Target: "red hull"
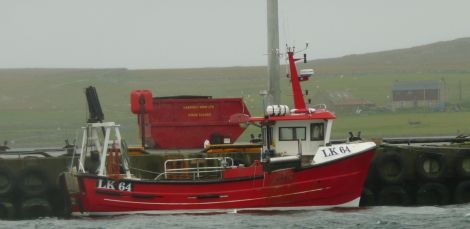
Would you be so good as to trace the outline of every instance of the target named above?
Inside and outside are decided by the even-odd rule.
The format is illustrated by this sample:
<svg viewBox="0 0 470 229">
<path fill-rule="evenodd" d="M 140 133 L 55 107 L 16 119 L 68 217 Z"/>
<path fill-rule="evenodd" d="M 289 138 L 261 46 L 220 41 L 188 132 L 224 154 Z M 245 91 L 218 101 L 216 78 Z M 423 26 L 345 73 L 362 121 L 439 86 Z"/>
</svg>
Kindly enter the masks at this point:
<svg viewBox="0 0 470 229">
<path fill-rule="evenodd" d="M 86 212 L 93 214 L 170 211 L 190 212 L 196 210 L 202 210 L 207 211 L 225 209 L 274 209 L 337 206 L 359 199 L 373 154 L 373 150 L 368 151 L 321 165 L 298 169 L 287 168 L 268 172 L 263 171 L 263 166 L 259 165 L 245 168 L 228 169 L 225 173 L 223 181 L 158 181 L 118 180 L 114 182 L 114 186 L 106 186 L 106 178 L 88 175 L 78 175 L 81 193 L 74 197 L 79 201 L 71 201 L 79 204 L 72 206 L 73 213 Z"/>
</svg>

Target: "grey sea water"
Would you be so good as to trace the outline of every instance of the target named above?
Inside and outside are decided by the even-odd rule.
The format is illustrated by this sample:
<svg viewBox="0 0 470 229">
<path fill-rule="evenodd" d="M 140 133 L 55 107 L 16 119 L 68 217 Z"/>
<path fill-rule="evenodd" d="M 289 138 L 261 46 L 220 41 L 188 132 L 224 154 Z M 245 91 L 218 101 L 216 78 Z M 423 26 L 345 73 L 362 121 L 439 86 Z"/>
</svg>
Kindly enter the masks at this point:
<svg viewBox="0 0 470 229">
<path fill-rule="evenodd" d="M 144 229 L 155 228 L 194 228 L 209 229 L 232 228 L 336 228 L 453 228 L 470 228 L 470 204 L 438 207 L 374 207 L 354 209 L 338 209 L 315 211 L 292 211 L 237 213 L 192 215 L 133 215 L 93 218 L 86 217 L 68 219 L 48 218 L 32 220 L 12 221 L 0 221 L 0 228 L 32 228 L 37 229 L 48 228 L 78 228 L 82 229 L 101 228 L 140 228 Z"/>
</svg>

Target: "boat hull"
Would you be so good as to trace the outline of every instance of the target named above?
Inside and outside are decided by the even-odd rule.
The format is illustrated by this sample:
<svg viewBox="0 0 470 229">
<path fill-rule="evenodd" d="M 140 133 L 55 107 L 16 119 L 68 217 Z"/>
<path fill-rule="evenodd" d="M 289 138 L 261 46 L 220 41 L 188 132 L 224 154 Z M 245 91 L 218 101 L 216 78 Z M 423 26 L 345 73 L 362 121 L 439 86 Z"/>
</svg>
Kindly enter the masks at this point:
<svg viewBox="0 0 470 229">
<path fill-rule="evenodd" d="M 285 168 L 267 172 L 264 165 L 259 164 L 239 170 L 227 171 L 227 174 L 245 174 L 240 176 L 218 180 L 185 181 L 177 180 L 154 181 L 150 180 L 114 179 L 86 174 L 77 174 L 76 177 L 78 181 L 80 192 L 71 195 L 72 214 L 106 215 L 111 214 L 146 213 L 177 213 L 234 211 L 247 210 L 274 210 L 324 208 L 337 206 L 346 207 L 358 207 L 363 185 L 367 175 L 370 162 L 373 156 L 373 148 L 344 158 L 319 165 L 299 168 Z"/>
</svg>

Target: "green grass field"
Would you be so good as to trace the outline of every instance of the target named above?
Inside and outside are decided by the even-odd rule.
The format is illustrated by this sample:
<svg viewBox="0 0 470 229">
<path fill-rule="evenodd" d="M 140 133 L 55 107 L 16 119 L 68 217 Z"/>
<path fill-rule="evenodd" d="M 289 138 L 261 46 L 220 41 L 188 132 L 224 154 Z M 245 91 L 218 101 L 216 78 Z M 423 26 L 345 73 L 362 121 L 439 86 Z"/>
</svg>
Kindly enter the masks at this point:
<svg viewBox="0 0 470 229">
<path fill-rule="evenodd" d="M 381 137 L 394 137 L 417 136 L 434 136 L 449 135 L 470 134 L 470 112 L 437 112 L 435 113 L 395 113 L 368 115 L 354 116 L 349 115 L 345 116 L 339 115 L 334 130 L 334 134 L 337 138 L 339 133 L 346 133 L 349 131 L 362 131 L 364 137 L 372 138 Z M 410 125 L 409 121 L 418 122 L 421 124 Z"/>
<path fill-rule="evenodd" d="M 151 89 L 155 96 L 188 95 L 211 95 L 215 97 L 243 97 L 253 115 L 260 115 L 262 103 L 258 92 L 267 87 L 265 67 L 247 67 L 245 68 L 222 68 L 167 70 L 127 70 L 123 69 L 83 70 L 0 70 L 0 141 L 9 140 L 11 147 L 61 146 L 64 140 L 76 138 L 77 132 L 87 119 L 87 108 L 85 102 L 84 88 L 92 85 L 97 88 L 105 115 L 106 120 L 121 123 L 124 137 L 132 144 L 138 143 L 138 134 L 135 115 L 130 112 L 129 103 L 129 95 L 132 89 Z M 418 136 L 470 134 L 470 112 L 465 110 L 460 112 L 419 112 L 385 113 L 337 114 L 338 118 L 334 126 L 333 138 L 345 138 L 349 131 L 362 131 L 363 136 L 368 138 L 398 136 Z M 450 103 L 470 104 L 470 73 L 438 73 L 388 74 L 376 74 L 324 76 L 320 75 L 302 85 L 310 91 L 309 97 L 319 90 L 349 90 L 357 97 L 369 99 L 379 106 L 387 107 L 391 103 L 388 97 L 394 80 L 445 79 L 448 89 Z M 282 101 L 291 106 L 291 93 L 287 79 L 282 79 Z M 259 130 L 249 128 L 241 140 L 247 141 L 249 134 Z M 463 100 L 459 100 L 458 84 L 461 83 Z M 410 125 L 408 121 L 419 121 L 420 125 Z"/>
<path fill-rule="evenodd" d="M 0 69 L 0 141 L 9 140 L 12 147 L 61 146 L 65 139 L 75 140 L 79 129 L 87 121 L 87 109 L 84 88 L 92 85 L 97 87 L 106 120 L 120 123 L 125 138 L 132 144 L 138 143 L 138 134 L 135 115 L 130 112 L 129 103 L 129 95 L 132 89 L 151 89 L 156 96 L 193 95 L 211 95 L 215 97 L 243 97 L 252 115 L 261 115 L 263 110 L 259 91 L 267 88 L 267 74 L 266 67 L 231 67 L 225 68 L 139 70 L 115 69 Z M 338 118 L 333 128 L 333 138 L 345 138 L 349 131 L 362 131 L 364 137 L 372 138 L 379 137 L 417 136 L 470 134 L 470 37 L 410 48 L 312 61 L 306 64 L 299 64 L 299 68 L 315 68 L 316 74 L 313 79 L 304 83 L 303 88 L 309 90 L 309 97 L 314 105 L 319 103 L 313 96 L 316 92 L 332 90 L 341 91 L 349 91 L 356 97 L 370 100 L 383 110 L 390 106 L 390 92 L 395 80 L 444 80 L 448 93 L 448 102 L 452 105 L 458 104 L 465 108 L 459 112 L 426 112 L 420 111 L 392 112 L 364 112 L 359 115 L 337 113 Z M 282 78 L 281 103 L 292 106 L 292 95 L 288 79 Z M 257 128 L 249 128 L 241 140 L 247 141 L 249 134 L 258 132 Z M 418 122 L 418 125 L 410 125 L 409 122 Z M 281 67 L 281 72 L 286 72 L 285 67 Z"/>
</svg>

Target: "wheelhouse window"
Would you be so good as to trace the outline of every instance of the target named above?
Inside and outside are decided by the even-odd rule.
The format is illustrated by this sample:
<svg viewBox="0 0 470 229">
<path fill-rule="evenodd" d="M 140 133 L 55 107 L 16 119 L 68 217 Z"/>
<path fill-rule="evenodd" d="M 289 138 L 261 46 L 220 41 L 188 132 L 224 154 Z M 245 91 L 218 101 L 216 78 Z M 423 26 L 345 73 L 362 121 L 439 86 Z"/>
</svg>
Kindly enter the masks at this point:
<svg viewBox="0 0 470 229">
<path fill-rule="evenodd" d="M 324 140 L 324 123 L 311 123 L 310 128 L 310 135 L 311 141 L 315 141 Z"/>
<path fill-rule="evenodd" d="M 282 141 L 295 141 L 299 139 L 302 140 L 306 140 L 306 128 L 304 127 L 280 127 L 279 130 L 279 140 Z"/>
</svg>

